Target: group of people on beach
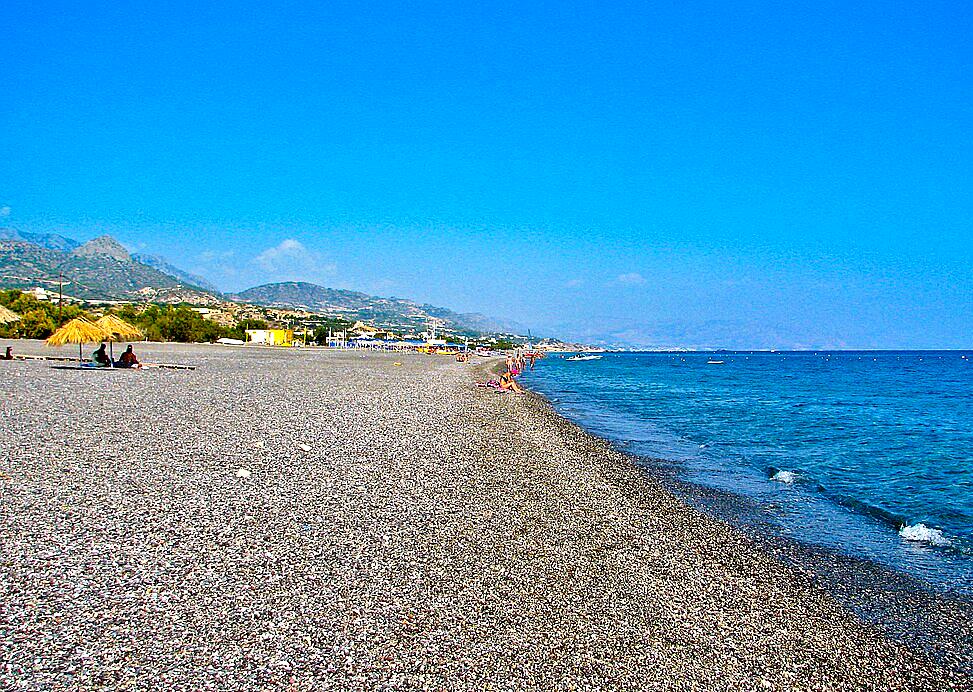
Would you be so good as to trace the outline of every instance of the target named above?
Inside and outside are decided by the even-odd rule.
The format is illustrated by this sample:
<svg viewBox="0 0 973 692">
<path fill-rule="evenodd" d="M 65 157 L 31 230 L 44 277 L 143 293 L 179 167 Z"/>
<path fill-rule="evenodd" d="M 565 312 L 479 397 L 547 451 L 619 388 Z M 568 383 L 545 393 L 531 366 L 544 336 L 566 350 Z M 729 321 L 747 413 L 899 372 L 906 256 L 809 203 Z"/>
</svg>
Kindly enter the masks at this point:
<svg viewBox="0 0 973 692">
<path fill-rule="evenodd" d="M 505 360 L 504 367 L 498 378 L 492 379 L 484 383 L 477 383 L 481 386 L 493 388 L 501 392 L 509 391 L 519 394 L 524 393 L 524 389 L 517 383 L 516 378 L 528 368 L 533 369 L 536 359 L 543 355 L 532 351 L 526 353 L 519 350 L 507 355 Z"/>
<path fill-rule="evenodd" d="M 141 364 L 134 353 L 133 346 L 129 345 L 119 359 L 113 361 L 107 352 L 105 343 L 102 343 L 92 354 L 92 362 L 98 367 L 135 368 L 142 368 Z"/>
</svg>

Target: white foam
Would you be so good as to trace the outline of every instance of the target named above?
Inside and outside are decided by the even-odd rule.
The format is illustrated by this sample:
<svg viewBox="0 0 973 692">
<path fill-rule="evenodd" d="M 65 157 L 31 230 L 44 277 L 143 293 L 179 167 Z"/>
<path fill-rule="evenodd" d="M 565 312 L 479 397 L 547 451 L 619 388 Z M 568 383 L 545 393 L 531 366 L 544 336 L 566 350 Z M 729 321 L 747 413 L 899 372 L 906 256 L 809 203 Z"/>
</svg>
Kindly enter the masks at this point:
<svg viewBox="0 0 973 692">
<path fill-rule="evenodd" d="M 943 547 L 951 545 L 951 541 L 938 529 L 928 527 L 922 523 L 912 525 L 903 525 L 899 531 L 899 535 L 903 538 L 911 541 L 927 543 L 931 545 Z"/>
<path fill-rule="evenodd" d="M 770 478 L 772 480 L 784 483 L 789 485 L 796 482 L 798 475 L 797 473 L 791 471 L 779 470 Z"/>
</svg>

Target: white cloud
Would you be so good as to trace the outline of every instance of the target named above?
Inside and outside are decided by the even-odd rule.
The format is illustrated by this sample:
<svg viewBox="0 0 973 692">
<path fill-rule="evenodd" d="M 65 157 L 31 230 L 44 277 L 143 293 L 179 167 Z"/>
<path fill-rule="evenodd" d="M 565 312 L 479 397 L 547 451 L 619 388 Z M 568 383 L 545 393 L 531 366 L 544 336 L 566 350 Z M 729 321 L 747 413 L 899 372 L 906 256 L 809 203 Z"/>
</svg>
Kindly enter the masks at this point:
<svg viewBox="0 0 973 692">
<path fill-rule="evenodd" d="M 0 209 L 0 217 L 10 217 L 12 210 L 10 206 L 2 206 Z"/>
<path fill-rule="evenodd" d="M 198 257 L 198 260 L 205 263 L 213 263 L 222 260 L 227 260 L 233 257 L 234 251 L 230 250 L 219 252 L 207 250 L 200 253 Z"/>
<path fill-rule="evenodd" d="M 294 239 L 285 239 L 278 245 L 267 249 L 257 255 L 253 259 L 253 263 L 271 279 L 278 280 L 302 280 L 319 281 L 324 277 L 334 274 L 337 270 L 337 266 L 333 263 L 328 262 L 318 253 L 305 247 L 302 243 Z"/>
<path fill-rule="evenodd" d="M 617 277 L 617 281 L 622 284 L 631 285 L 640 285 L 646 282 L 645 278 L 639 272 L 623 273 Z"/>
<path fill-rule="evenodd" d="M 564 286 L 568 288 L 575 288 L 580 287 L 584 283 L 582 279 L 578 278 L 574 278 L 565 282 Z"/>
</svg>

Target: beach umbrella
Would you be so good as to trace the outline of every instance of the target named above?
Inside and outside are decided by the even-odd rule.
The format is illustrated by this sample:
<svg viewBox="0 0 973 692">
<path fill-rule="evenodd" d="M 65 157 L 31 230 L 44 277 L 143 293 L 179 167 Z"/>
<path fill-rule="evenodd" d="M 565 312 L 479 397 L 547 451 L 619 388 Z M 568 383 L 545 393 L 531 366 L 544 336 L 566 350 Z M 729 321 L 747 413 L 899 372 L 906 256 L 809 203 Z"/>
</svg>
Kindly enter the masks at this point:
<svg viewBox="0 0 973 692">
<path fill-rule="evenodd" d="M 0 306 L 0 324 L 5 324 L 17 321 L 21 319 L 18 314 L 1 305 Z"/>
<path fill-rule="evenodd" d="M 94 323 L 107 333 L 109 343 L 111 356 L 113 360 L 113 349 L 112 345 L 114 341 L 129 341 L 143 338 L 142 332 L 136 327 L 116 316 L 108 313 Z"/>
<path fill-rule="evenodd" d="M 82 317 L 78 317 L 70 321 L 61 327 L 50 336 L 45 343 L 49 346 L 59 346 L 69 343 L 77 343 L 79 347 L 79 361 L 83 361 L 82 344 L 97 342 L 107 339 L 109 335 L 99 326 Z"/>
</svg>

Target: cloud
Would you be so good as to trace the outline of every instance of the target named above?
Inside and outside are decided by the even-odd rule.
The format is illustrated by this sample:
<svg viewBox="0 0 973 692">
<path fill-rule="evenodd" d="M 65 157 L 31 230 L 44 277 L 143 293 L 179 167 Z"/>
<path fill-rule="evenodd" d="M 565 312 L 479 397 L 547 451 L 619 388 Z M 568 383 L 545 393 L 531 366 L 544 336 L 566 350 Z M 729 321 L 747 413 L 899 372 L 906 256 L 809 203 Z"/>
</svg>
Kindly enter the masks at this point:
<svg viewBox="0 0 973 692">
<path fill-rule="evenodd" d="M 12 210 L 10 206 L 2 206 L 0 209 L 0 217 L 10 217 Z"/>
<path fill-rule="evenodd" d="M 254 262 L 267 272 L 277 272 L 284 268 L 299 264 L 306 264 L 311 259 L 310 253 L 304 245 L 295 239 L 285 239 L 279 245 L 266 249 L 254 258 Z"/>
<path fill-rule="evenodd" d="M 223 290 L 236 292 L 262 284 L 290 281 L 304 281 L 334 287 L 342 287 L 337 277 L 338 266 L 321 253 L 307 247 L 297 239 L 288 238 L 275 245 L 264 249 L 253 255 L 241 255 L 231 250 L 215 248 L 200 251 L 195 258 L 195 265 L 191 270 L 209 279 Z"/>
<path fill-rule="evenodd" d="M 579 278 L 574 278 L 565 282 L 564 286 L 567 288 L 576 288 L 581 286 L 585 282 Z"/>
<path fill-rule="evenodd" d="M 234 254 L 234 250 L 229 250 L 218 252 L 210 250 L 207 250 L 200 253 L 198 257 L 198 260 L 205 263 L 212 263 L 232 258 Z"/>
<path fill-rule="evenodd" d="M 268 248 L 254 257 L 252 261 L 254 265 L 272 279 L 283 280 L 304 280 L 319 281 L 325 277 L 329 277 L 337 271 L 337 266 L 333 263 L 327 262 L 321 254 L 309 249 L 296 239 L 286 239 L 276 246 Z"/>
<path fill-rule="evenodd" d="M 640 285 L 646 282 L 645 278 L 639 272 L 623 273 L 617 277 L 617 281 L 622 284 L 629 285 Z"/>
</svg>

